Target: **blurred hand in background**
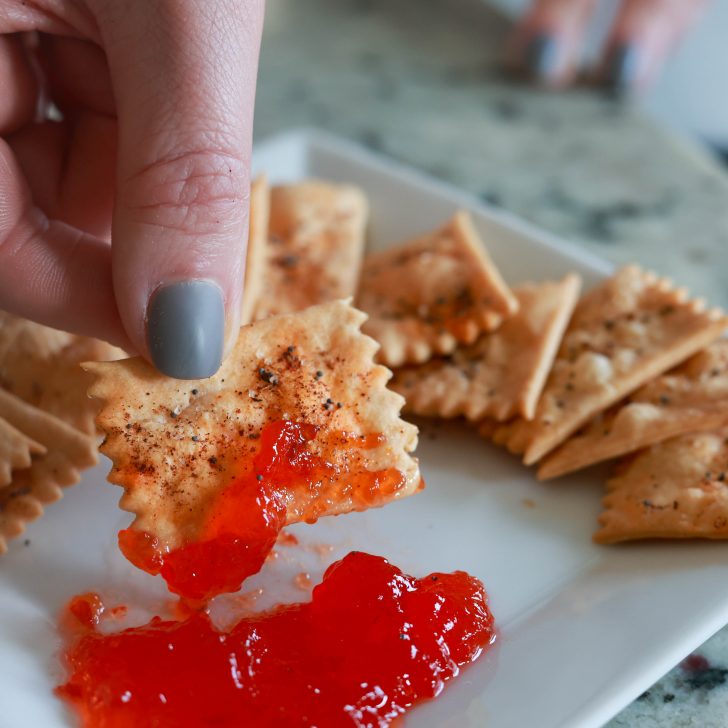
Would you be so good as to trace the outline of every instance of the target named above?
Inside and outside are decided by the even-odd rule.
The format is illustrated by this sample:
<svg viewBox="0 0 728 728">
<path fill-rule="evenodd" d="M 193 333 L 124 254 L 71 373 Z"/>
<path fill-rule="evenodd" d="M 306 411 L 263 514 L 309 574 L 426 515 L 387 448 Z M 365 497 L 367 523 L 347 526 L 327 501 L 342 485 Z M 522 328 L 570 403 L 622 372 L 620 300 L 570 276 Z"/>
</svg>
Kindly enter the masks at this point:
<svg viewBox="0 0 728 728">
<path fill-rule="evenodd" d="M 706 6 L 709 0 L 622 0 L 605 42 L 599 62 L 590 70 L 594 79 L 606 84 L 618 92 L 643 89 L 656 77 L 666 59 Z M 599 0 L 534 0 L 519 23 L 508 47 L 508 57 L 511 65 L 525 72 L 535 81 L 543 85 L 557 87 L 569 84 L 582 74 L 583 49 L 590 22 L 599 4 Z"/>
</svg>

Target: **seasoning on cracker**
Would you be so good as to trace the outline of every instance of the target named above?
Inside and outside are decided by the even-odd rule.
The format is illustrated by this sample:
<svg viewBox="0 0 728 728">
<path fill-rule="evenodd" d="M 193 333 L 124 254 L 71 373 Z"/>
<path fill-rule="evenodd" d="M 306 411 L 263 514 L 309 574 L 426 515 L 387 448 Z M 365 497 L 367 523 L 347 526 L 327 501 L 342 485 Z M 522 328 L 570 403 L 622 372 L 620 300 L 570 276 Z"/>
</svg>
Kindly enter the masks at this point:
<svg viewBox="0 0 728 728">
<path fill-rule="evenodd" d="M 458 344 L 472 344 L 481 333 L 495 329 L 518 309 L 517 299 L 506 285 L 479 238 L 468 213 L 462 210 L 441 228 L 392 248 L 366 256 L 356 304 L 370 316 L 362 329 L 381 343 L 380 360 L 389 366 L 426 362 L 435 354 L 446 355 L 454 351 Z"/>
<path fill-rule="evenodd" d="M 518 419 L 497 429 L 493 436 L 494 441 L 501 442 L 514 452 L 523 451 L 526 465 L 538 461 L 594 417 L 650 380 L 683 361 L 721 336 L 728 323 L 728 318 L 718 309 L 706 310 L 703 300 L 689 300 L 685 289 L 675 289 L 671 282 L 634 266 L 627 266 L 583 297 L 576 308 L 539 402 L 534 420 L 529 422 Z"/>
<path fill-rule="evenodd" d="M 332 184 L 319 181 L 306 181 L 300 183 L 273 187 L 270 199 L 270 217 L 264 269 L 254 319 L 258 320 L 274 315 L 295 312 L 317 304 L 350 297 L 355 294 L 362 258 L 368 212 L 368 204 L 361 190 L 353 186 Z"/>
<path fill-rule="evenodd" d="M 600 528 L 594 535 L 594 542 L 605 544 L 638 539 L 664 538 L 677 539 L 728 539 L 728 427 L 712 432 L 685 435 L 667 440 L 626 458 L 618 465 L 616 475 L 608 481 L 603 513 L 599 517 Z"/>
<path fill-rule="evenodd" d="M 397 370 L 390 386 L 405 397 L 407 411 L 424 416 L 453 417 L 463 415 L 472 421 L 487 417 L 502 420 L 518 415 L 530 420 L 534 415 L 538 399 L 579 294 L 580 278 L 573 273 L 558 282 L 526 283 L 513 289 L 519 304 L 518 313 L 507 320 L 495 331 L 485 334 L 472 345 L 456 349 L 450 356 L 433 359 L 421 366 L 410 366 Z"/>
<path fill-rule="evenodd" d="M 31 457 L 46 452 L 45 447 L 21 432 L 4 419 L 0 417 L 0 487 L 6 486 L 12 479 L 12 471 L 27 468 L 31 465 Z"/>
<path fill-rule="evenodd" d="M 80 362 L 118 357 L 122 353 L 118 349 L 98 340 L 66 333 L 0 311 L 0 387 L 14 394 L 29 403 L 52 414 L 87 434 L 95 433 L 96 404 L 87 396 L 86 392 L 91 380 L 88 374 L 81 369 Z"/>
<path fill-rule="evenodd" d="M 265 175 L 259 175 L 251 185 L 249 220 L 249 230 L 241 309 L 241 325 L 249 323 L 252 319 L 254 311 L 259 299 L 263 284 L 263 277 L 265 273 L 267 242 L 270 214 L 270 188 Z"/>
<path fill-rule="evenodd" d="M 541 479 L 553 478 L 588 466 L 594 463 L 620 456 L 682 434 L 712 430 L 728 425 L 728 340 L 721 339 L 669 372 L 647 383 L 622 402 L 601 414 L 542 461 L 537 475 Z"/>
<path fill-rule="evenodd" d="M 39 517 L 43 512 L 43 504 L 54 502 L 62 497 L 62 489 L 79 481 L 81 470 L 96 464 L 97 458 L 95 439 L 82 433 L 56 417 L 25 402 L 0 388 L 0 417 L 15 428 L 45 448 L 45 453 L 34 456 L 28 468 L 13 471 L 11 482 L 0 489 L 0 555 L 7 550 L 7 541 L 20 535 L 24 530 L 26 523 Z"/>
<path fill-rule="evenodd" d="M 269 318 L 241 329 L 235 348 L 212 378 L 188 382 L 166 378 L 141 359 L 87 365 L 97 378 L 89 393 L 103 401 L 98 423 L 107 436 L 101 450 L 114 461 L 109 480 L 126 489 L 120 505 L 135 514 L 133 525 L 119 536 L 123 552 L 139 567 L 163 575 L 175 592 L 197 599 L 236 589 L 249 572 L 245 561 L 254 550 L 263 562 L 263 531 L 272 547 L 281 525 L 378 506 L 409 495 L 422 487 L 417 462 L 410 455 L 417 443 L 417 429 L 399 418 L 403 398 L 385 387 L 391 372 L 372 362 L 377 344 L 359 331 L 365 315 L 341 301 L 312 307 L 300 313 Z M 206 572 L 191 584 L 189 557 L 224 564 L 225 583 Z M 238 577 L 229 576 L 237 568 L 226 560 L 237 560 Z M 169 566 L 176 558 L 185 565 Z M 165 572 L 163 563 L 176 573 Z M 276 530 L 267 526 L 276 520 Z"/>
</svg>

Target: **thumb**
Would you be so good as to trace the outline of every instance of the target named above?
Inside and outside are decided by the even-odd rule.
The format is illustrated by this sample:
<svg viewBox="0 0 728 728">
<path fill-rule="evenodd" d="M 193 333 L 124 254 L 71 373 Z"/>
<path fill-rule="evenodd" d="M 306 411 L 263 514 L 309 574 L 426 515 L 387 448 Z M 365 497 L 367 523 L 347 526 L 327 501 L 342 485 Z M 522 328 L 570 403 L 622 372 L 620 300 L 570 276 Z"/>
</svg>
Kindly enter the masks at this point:
<svg viewBox="0 0 728 728">
<path fill-rule="evenodd" d="M 117 189 L 112 232 L 112 268 L 115 296 L 123 325 L 134 345 L 164 373 L 182 379 L 204 378 L 217 372 L 226 343 L 231 345 L 237 335 L 246 247 L 253 109 L 263 10 L 262 0 L 136 0 L 126 3 L 104 0 L 99 3 L 98 22 L 109 63 L 119 122 Z"/>
</svg>

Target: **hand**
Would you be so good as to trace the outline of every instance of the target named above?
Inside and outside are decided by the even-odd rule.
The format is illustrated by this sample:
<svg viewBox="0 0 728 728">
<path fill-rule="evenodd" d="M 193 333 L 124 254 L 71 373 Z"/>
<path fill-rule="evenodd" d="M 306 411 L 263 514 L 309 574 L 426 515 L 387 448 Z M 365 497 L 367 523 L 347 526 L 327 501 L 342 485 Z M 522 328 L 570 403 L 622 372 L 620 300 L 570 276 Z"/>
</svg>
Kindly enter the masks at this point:
<svg viewBox="0 0 728 728">
<path fill-rule="evenodd" d="M 100 337 L 150 358 L 161 371 L 184 379 L 213 375 L 238 329 L 246 240 L 253 108 L 264 0 L 7 0 L 0 0 L 0 308 L 58 328 Z M 35 110 L 48 106 L 38 100 L 52 100 L 64 119 L 53 121 Z"/>
<path fill-rule="evenodd" d="M 622 0 L 614 23 L 606 42 L 600 77 L 619 92 L 646 87 L 657 74 L 666 58 L 705 6 L 708 0 Z M 534 0 L 530 9 L 519 25 L 510 43 L 509 56 L 528 71 L 536 81 L 548 86 L 562 86 L 571 82 L 579 70 L 584 35 L 599 0 Z"/>
</svg>

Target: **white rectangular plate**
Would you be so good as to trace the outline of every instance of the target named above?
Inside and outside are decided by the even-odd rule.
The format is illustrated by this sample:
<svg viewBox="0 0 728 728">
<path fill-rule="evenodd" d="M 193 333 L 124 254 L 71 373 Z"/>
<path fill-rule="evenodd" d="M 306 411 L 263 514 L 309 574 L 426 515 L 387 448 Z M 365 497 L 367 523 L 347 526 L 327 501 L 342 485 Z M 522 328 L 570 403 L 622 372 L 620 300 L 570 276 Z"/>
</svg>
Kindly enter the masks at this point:
<svg viewBox="0 0 728 728">
<path fill-rule="evenodd" d="M 669 543 L 598 547 L 590 542 L 600 504 L 605 473 L 593 470 L 543 485 L 513 457 L 490 446 L 462 425 L 424 425 L 418 451 L 428 488 L 419 495 L 383 509 L 293 527 L 303 546 L 279 549 L 280 556 L 245 586 L 265 586 L 261 607 L 280 598 L 304 600 L 306 593 L 293 587 L 293 576 L 305 568 L 316 582 L 327 564 L 353 548 L 383 555 L 408 572 L 421 576 L 435 570 L 464 569 L 484 580 L 499 627 L 499 638 L 493 650 L 450 685 L 439 699 L 414 710 L 405 725 L 439 728 L 527 728 L 584 728 L 601 725 L 728 620 L 728 555 L 725 544 Z M 104 460 L 28 531 L 29 546 L 19 539 L 0 562 L 0 728 L 73 726 L 73 720 L 51 693 L 62 674 L 58 665 L 55 620 L 59 608 L 74 594 L 93 589 L 154 608 L 165 596 L 159 580 L 134 570 L 117 551 L 115 533 L 130 521 L 116 506 L 120 491 L 104 482 L 109 462 Z M 312 176 L 358 184 L 366 190 L 372 206 L 371 246 L 380 247 L 439 224 L 461 206 L 470 209 L 496 263 L 510 282 L 561 277 L 568 269 L 580 272 L 589 286 L 610 271 L 610 266 L 505 214 L 485 208 L 473 198 L 345 143 L 314 132 L 300 131 L 269 141 L 255 151 L 255 166 L 277 183 Z M 333 552 L 323 557 L 306 544 L 333 544 Z"/>
</svg>

